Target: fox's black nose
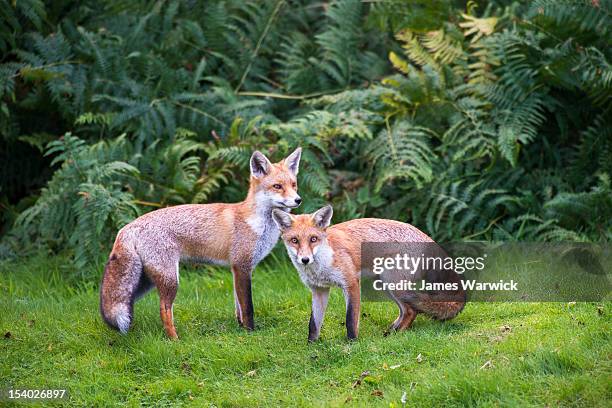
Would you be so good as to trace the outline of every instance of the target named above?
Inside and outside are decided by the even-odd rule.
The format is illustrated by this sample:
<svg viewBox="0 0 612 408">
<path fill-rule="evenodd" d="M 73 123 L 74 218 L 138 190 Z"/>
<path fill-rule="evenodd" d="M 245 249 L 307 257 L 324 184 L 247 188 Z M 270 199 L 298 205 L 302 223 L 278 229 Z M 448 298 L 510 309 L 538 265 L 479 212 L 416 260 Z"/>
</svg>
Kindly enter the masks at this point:
<svg viewBox="0 0 612 408">
<path fill-rule="evenodd" d="M 298 196 L 295 200 L 295 203 L 299 205 L 302 201 L 303 200 L 299 197 Z"/>
<path fill-rule="evenodd" d="M 307 257 L 303 257 L 301 260 L 304 265 L 305 263 L 305 265 L 309 263 L 310 261 L 311 260 Z"/>
</svg>

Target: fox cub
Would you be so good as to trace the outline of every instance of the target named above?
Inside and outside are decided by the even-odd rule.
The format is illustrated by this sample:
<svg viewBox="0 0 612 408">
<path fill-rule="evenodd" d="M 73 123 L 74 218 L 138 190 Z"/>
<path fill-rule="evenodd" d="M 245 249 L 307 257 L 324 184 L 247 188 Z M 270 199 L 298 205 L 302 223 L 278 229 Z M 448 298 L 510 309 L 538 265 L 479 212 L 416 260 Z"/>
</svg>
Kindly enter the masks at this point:
<svg viewBox="0 0 612 408">
<path fill-rule="evenodd" d="M 318 340 L 328 300 L 330 287 L 335 286 L 342 288 L 346 302 L 346 326 L 348 339 L 355 339 L 358 335 L 360 312 L 360 255 L 362 242 L 435 242 L 414 226 L 396 221 L 370 218 L 356 219 L 329 227 L 333 212 L 332 206 L 326 206 L 312 214 L 292 215 L 285 212 L 273 210 L 272 215 L 281 232 L 281 236 L 288 253 L 304 284 L 310 288 L 312 293 L 312 310 L 310 319 L 308 341 Z M 390 295 L 399 307 L 399 315 L 389 329 L 393 330 L 403 330 L 409 328 L 418 313 L 424 313 L 432 317 L 442 320 L 454 318 L 463 308 L 465 303 L 465 293 L 460 289 L 452 301 L 440 301 L 428 296 L 419 296 L 413 292 L 403 291 L 391 291 Z M 460 279 L 453 272 L 453 279 Z"/>
<path fill-rule="evenodd" d="M 211 263 L 230 266 L 233 274 L 236 317 L 240 325 L 252 331 L 254 327 L 251 281 L 252 271 L 261 260 L 267 256 L 278 240 L 280 232 L 271 215 L 273 210 L 284 213 L 300 205 L 301 199 L 297 192 L 297 177 L 301 153 L 299 147 L 283 161 L 273 164 L 260 152 L 254 152 L 250 160 L 250 184 L 246 199 L 241 203 L 225 204 L 181 205 L 157 210 L 143 215 L 120 230 L 105 268 L 100 295 L 100 308 L 103 319 L 112 327 L 123 333 L 127 332 L 132 321 L 134 301 L 154 287 L 159 290 L 161 319 L 168 337 L 178 339 L 173 320 L 173 303 L 179 286 L 179 261 Z"/>
</svg>

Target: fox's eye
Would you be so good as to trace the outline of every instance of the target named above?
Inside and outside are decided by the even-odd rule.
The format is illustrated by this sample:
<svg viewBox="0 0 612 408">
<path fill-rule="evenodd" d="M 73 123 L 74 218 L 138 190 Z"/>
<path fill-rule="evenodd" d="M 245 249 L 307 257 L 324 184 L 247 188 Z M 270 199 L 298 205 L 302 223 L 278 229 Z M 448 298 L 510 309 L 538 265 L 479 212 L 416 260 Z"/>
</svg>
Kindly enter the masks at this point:
<svg viewBox="0 0 612 408">
<path fill-rule="evenodd" d="M 278 190 L 282 189 L 282 185 L 280 184 L 275 184 L 274 183 L 273 188 Z"/>
<path fill-rule="evenodd" d="M 316 236 L 312 236 L 310 239 L 310 242 L 315 243 L 313 242 L 317 242 L 318 238 Z"/>
<path fill-rule="evenodd" d="M 290 241 L 295 244 L 299 243 L 298 242 L 298 239 L 294 237 L 293 239 L 292 237 Z"/>
<path fill-rule="evenodd" d="M 293 182 L 292 185 L 293 188 L 295 189 L 297 187 L 297 183 Z"/>
</svg>

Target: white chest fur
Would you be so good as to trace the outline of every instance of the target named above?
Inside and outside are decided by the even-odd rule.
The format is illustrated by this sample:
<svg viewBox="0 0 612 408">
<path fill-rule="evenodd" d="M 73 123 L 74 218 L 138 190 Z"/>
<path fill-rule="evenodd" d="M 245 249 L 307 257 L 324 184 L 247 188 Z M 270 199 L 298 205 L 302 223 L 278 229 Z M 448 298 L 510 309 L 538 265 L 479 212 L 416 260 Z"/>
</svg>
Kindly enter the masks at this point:
<svg viewBox="0 0 612 408">
<path fill-rule="evenodd" d="M 257 237 L 253 254 L 252 262 L 254 267 L 270 253 L 278 241 L 280 235 L 280 231 L 272 219 L 269 213 L 262 211 L 257 211 L 254 215 L 248 218 L 247 222 Z"/>
</svg>

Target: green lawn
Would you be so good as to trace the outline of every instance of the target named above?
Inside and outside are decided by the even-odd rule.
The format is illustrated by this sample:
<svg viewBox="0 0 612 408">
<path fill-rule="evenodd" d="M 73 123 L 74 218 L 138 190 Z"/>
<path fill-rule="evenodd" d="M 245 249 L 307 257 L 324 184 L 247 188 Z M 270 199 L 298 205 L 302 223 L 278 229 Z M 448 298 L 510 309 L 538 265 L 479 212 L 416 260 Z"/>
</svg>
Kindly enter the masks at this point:
<svg viewBox="0 0 612 408">
<path fill-rule="evenodd" d="M 401 407 L 403 393 L 408 406 L 609 406 L 612 396 L 612 346 L 610 340 L 610 303 L 487 303 L 469 304 L 455 320 L 442 324 L 419 315 L 410 331 L 383 338 L 382 333 L 397 315 L 395 304 L 364 302 L 359 341 L 349 343 L 345 339 L 343 298 L 338 290 L 333 291 L 319 343 L 306 344 L 310 295 L 291 266 L 282 257 L 269 259 L 254 275 L 254 298 L 257 330 L 249 334 L 238 327 L 234 319 L 231 277 L 227 270 L 206 268 L 182 269 L 181 284 L 175 307 L 175 316 L 180 342 L 166 341 L 159 317 L 157 293 L 152 292 L 136 304 L 135 324 L 126 337 L 105 327 L 98 312 L 99 271 L 92 280 L 78 279 L 65 258 L 37 258 L 0 265 L 0 388 L 68 388 L 71 406 L 149 405 L 236 406 L 357 406 L 372 405 Z"/>
</svg>

